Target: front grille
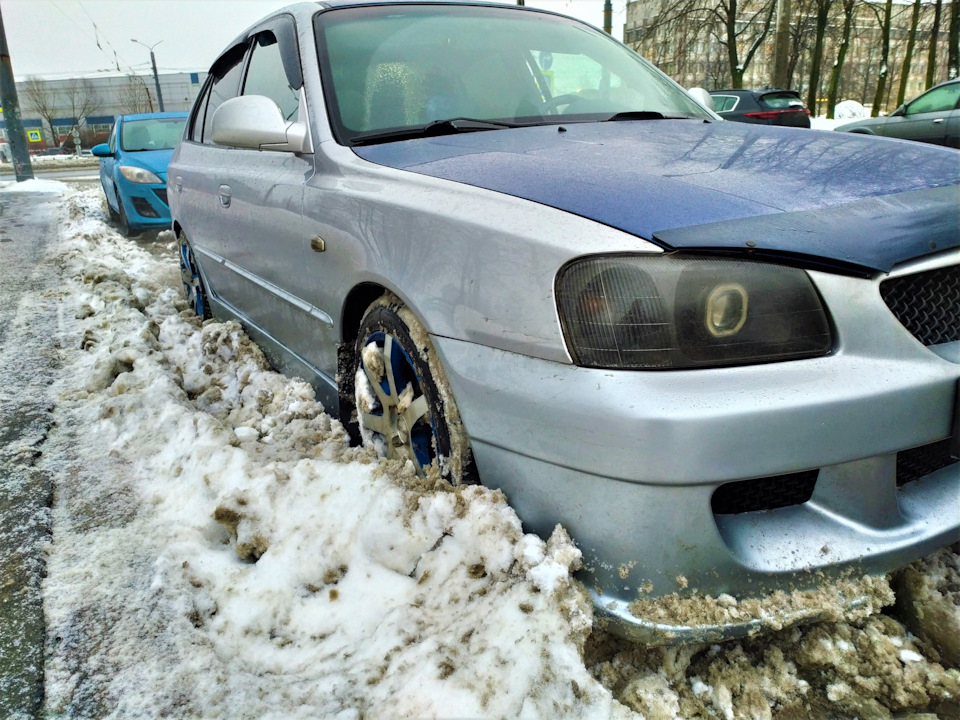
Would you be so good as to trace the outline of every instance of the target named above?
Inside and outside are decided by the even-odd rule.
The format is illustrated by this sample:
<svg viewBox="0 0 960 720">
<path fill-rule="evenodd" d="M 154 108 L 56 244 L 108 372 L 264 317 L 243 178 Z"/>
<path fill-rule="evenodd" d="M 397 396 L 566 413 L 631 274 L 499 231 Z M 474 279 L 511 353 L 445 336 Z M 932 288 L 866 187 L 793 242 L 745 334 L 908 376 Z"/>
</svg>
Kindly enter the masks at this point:
<svg viewBox="0 0 960 720">
<path fill-rule="evenodd" d="M 713 514 L 735 514 L 754 511 L 775 509 L 805 503 L 811 498 L 816 484 L 819 469 L 794 473 L 723 484 L 714 492 L 711 502 Z"/>
<path fill-rule="evenodd" d="M 928 346 L 960 340 L 960 265 L 889 279 L 881 283 L 880 292 L 884 301 L 895 316 L 916 339 Z"/>
<path fill-rule="evenodd" d="M 947 439 L 941 441 L 903 451 L 897 453 L 896 468 L 896 481 L 898 487 L 914 481 L 959 461 L 951 456 L 950 448 L 951 440 Z"/>
<path fill-rule="evenodd" d="M 167 198 L 167 192 L 166 188 L 161 188 L 159 189 L 154 189 L 153 191 L 164 204 L 168 206 L 169 204 Z"/>
</svg>

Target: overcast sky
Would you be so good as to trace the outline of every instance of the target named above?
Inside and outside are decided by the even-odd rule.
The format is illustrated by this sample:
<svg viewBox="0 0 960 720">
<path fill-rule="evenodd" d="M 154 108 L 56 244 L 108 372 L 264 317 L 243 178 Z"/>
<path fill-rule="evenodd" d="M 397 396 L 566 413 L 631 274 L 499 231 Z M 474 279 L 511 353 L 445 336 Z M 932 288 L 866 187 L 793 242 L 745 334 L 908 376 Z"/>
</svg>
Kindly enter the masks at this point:
<svg viewBox="0 0 960 720">
<path fill-rule="evenodd" d="M 0 5 L 15 75 L 18 80 L 28 75 L 55 76 L 95 73 L 99 71 L 150 72 L 149 49 L 131 42 L 131 37 L 154 48 L 159 71 L 204 71 L 227 43 L 248 26 L 273 10 L 291 4 L 291 0 L 0 0 Z M 527 5 L 571 15 L 602 28 L 604 0 L 527 0 Z M 613 0 L 613 36 L 622 40 L 625 0 Z"/>
</svg>

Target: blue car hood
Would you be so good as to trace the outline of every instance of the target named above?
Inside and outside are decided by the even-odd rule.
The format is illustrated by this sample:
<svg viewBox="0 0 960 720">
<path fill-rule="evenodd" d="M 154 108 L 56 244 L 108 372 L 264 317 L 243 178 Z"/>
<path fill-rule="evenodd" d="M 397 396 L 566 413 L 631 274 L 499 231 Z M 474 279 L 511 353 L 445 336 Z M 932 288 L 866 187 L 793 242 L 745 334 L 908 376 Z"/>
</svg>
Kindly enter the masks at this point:
<svg viewBox="0 0 960 720">
<path fill-rule="evenodd" d="M 960 245 L 960 159 L 954 150 L 856 135 L 725 122 L 704 123 L 693 120 L 649 120 L 629 122 L 587 123 L 468 133 L 357 147 L 353 151 L 371 162 L 513 195 L 579 215 L 658 243 L 668 249 L 750 253 L 858 272 L 889 271 L 896 263 Z"/>
<path fill-rule="evenodd" d="M 167 169 L 173 153 L 173 149 L 165 149 L 161 150 L 155 150 L 131 152 L 124 152 L 119 160 L 120 164 L 141 167 L 156 174 L 165 182 Z"/>
</svg>

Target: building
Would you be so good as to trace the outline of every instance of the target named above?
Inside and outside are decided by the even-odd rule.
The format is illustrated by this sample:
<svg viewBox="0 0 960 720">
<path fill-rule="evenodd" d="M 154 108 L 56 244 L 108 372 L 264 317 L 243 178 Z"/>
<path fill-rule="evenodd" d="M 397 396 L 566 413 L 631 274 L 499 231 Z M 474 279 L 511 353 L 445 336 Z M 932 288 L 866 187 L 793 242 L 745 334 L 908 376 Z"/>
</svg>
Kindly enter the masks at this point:
<svg viewBox="0 0 960 720">
<path fill-rule="evenodd" d="M 72 148 L 72 131 L 77 128 L 81 136 L 83 147 L 88 147 L 107 138 L 116 116 L 136 112 L 150 112 L 159 110 L 153 76 L 112 72 L 78 77 L 72 76 L 20 79 L 16 82 L 21 115 L 30 151 L 34 153 L 68 142 Z M 206 72 L 159 73 L 160 88 L 165 111 L 190 110 L 206 76 Z M 0 110 L 0 142 L 7 143 L 6 124 Z"/>
</svg>

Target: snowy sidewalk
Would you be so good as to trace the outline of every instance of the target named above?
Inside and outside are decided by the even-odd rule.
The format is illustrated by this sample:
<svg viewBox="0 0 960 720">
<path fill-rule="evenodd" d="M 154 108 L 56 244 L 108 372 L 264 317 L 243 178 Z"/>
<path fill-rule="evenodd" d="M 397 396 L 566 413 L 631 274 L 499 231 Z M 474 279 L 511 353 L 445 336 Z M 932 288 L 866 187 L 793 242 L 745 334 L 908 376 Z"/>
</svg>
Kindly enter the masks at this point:
<svg viewBox="0 0 960 720">
<path fill-rule="evenodd" d="M 43 649 L 46 636 L 41 597 L 41 585 L 50 530 L 51 477 L 36 466 L 42 444 L 53 421 L 50 387 L 57 370 L 56 349 L 59 269 L 46 252 L 56 242 L 60 200 L 64 185 L 34 182 L 0 193 L 0 390 L 0 717 L 12 719 L 38 717 L 43 695 Z"/>
</svg>

